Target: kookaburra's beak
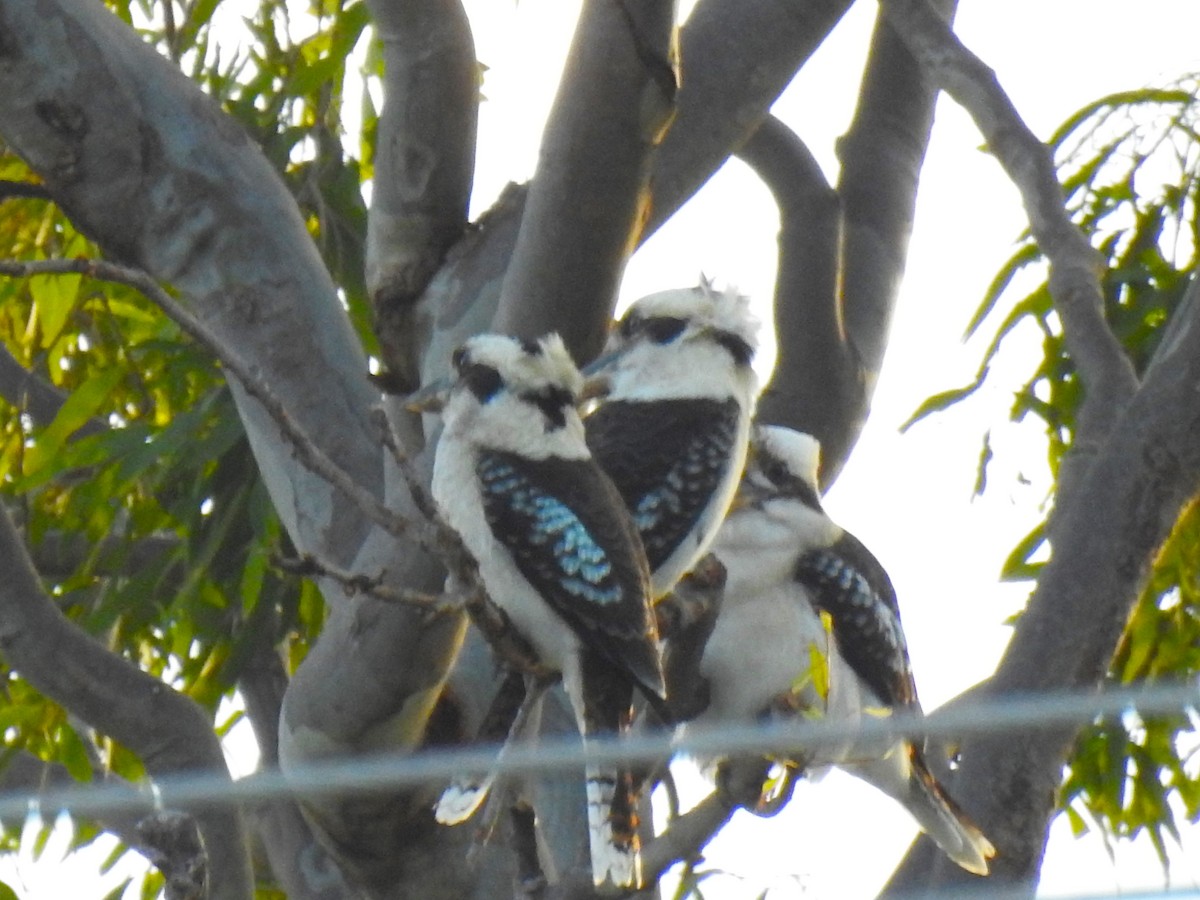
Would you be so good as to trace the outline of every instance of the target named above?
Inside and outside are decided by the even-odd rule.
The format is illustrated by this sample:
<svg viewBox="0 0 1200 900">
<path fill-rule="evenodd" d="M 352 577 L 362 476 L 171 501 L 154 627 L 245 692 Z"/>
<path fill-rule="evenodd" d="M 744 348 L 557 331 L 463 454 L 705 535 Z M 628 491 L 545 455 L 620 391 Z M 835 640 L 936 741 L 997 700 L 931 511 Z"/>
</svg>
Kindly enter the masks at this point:
<svg viewBox="0 0 1200 900">
<path fill-rule="evenodd" d="M 449 377 L 442 377 L 431 382 L 419 390 L 409 395 L 403 400 L 404 408 L 411 412 L 439 413 L 445 406 L 454 383 Z"/>
<path fill-rule="evenodd" d="M 611 391 L 611 381 L 607 374 L 602 373 L 587 378 L 579 395 L 579 403 L 582 404 L 592 400 L 606 397 Z"/>
<path fill-rule="evenodd" d="M 610 372 L 621 357 L 627 352 L 627 347 L 602 353 L 589 364 L 580 370 L 585 380 L 584 386 L 580 395 L 580 402 L 606 397 L 611 392 L 611 383 Z"/>
<path fill-rule="evenodd" d="M 586 380 L 607 373 L 615 366 L 616 362 L 628 352 L 628 347 L 603 352 L 590 363 L 580 369 Z"/>
<path fill-rule="evenodd" d="M 763 502 L 773 496 L 771 492 L 760 487 L 747 479 L 743 479 L 739 484 L 733 500 L 728 511 L 733 512 L 748 508 L 758 508 Z"/>
</svg>

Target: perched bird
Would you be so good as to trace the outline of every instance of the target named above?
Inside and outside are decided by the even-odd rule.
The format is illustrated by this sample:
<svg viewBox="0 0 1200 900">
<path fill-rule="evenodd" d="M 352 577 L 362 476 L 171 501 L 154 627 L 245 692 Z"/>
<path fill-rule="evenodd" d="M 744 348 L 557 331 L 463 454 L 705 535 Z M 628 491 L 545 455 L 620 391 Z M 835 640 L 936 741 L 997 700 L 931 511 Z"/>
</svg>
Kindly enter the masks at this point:
<svg viewBox="0 0 1200 900">
<path fill-rule="evenodd" d="M 655 623 L 650 606 L 649 573 L 637 533 L 616 489 L 590 457 L 577 407 L 584 380 L 557 334 L 529 342 L 501 335 L 479 335 L 468 340 L 452 357 L 456 378 L 448 391 L 436 391 L 414 404 L 425 409 L 443 402 L 444 429 L 437 447 L 431 491 L 448 525 L 456 531 L 477 562 L 485 590 L 546 668 L 560 672 L 582 737 L 624 732 L 630 724 L 635 686 L 658 704 L 665 694 Z M 598 764 L 586 770 L 592 872 L 596 883 L 636 888 L 641 882 L 635 799 L 630 773 Z"/>
<path fill-rule="evenodd" d="M 777 426 L 755 427 L 749 459 L 736 499 L 711 551 L 725 564 L 727 580 L 722 608 L 699 668 L 709 687 L 709 706 L 693 725 L 752 720 L 779 715 L 817 714 L 836 719 L 903 712 L 921 714 L 895 592 L 883 567 L 863 544 L 832 521 L 822 509 L 817 486 L 819 444 L 811 436 Z M 849 740 L 841 746 L 821 748 L 819 757 L 790 760 L 803 768 L 835 764 L 899 801 L 952 860 L 972 873 L 986 874 L 995 849 L 939 784 L 928 768 L 923 743 L 886 735 L 881 738 Z"/>
<path fill-rule="evenodd" d="M 732 499 L 745 458 L 750 420 L 759 385 L 752 366 L 758 324 L 750 317 L 747 299 L 731 291 L 718 292 L 705 282 L 700 287 L 656 293 L 638 300 L 619 321 L 604 355 L 587 369 L 589 375 L 607 380 L 607 398 L 585 421 L 588 446 L 599 465 L 613 479 L 637 525 L 650 564 L 654 597 L 663 598 L 705 553 Z"/>
</svg>

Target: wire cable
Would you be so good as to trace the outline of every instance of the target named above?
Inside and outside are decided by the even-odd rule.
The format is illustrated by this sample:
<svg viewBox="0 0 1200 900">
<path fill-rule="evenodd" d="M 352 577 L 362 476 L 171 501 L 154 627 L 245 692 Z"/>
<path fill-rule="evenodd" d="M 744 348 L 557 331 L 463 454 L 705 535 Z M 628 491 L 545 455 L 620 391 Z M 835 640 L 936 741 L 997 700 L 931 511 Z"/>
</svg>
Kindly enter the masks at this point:
<svg viewBox="0 0 1200 900">
<path fill-rule="evenodd" d="M 162 806 L 191 808 L 227 803 L 253 803 L 287 797 L 314 797 L 403 787 L 446 780 L 461 773 L 493 771 L 502 774 L 529 774 L 579 769 L 588 763 L 654 762 L 678 753 L 704 757 L 761 752 L 784 747 L 814 750 L 858 736 L 867 739 L 899 734 L 940 738 L 1031 729 L 1079 726 L 1101 717 L 1134 713 L 1143 717 L 1181 714 L 1200 705 L 1200 683 L 1115 688 L 1100 692 L 1061 692 L 1015 697 L 987 698 L 920 717 L 909 714 L 865 718 L 851 722 L 818 720 L 687 729 L 677 735 L 666 732 L 635 734 L 622 739 L 582 742 L 576 737 L 555 738 L 536 745 L 510 746 L 500 758 L 496 744 L 459 749 L 332 759 L 291 766 L 287 773 L 267 769 L 236 780 L 208 772 L 158 779 L 153 788 L 111 783 L 87 783 L 37 792 L 0 793 L 0 820 L 23 816 L 32 810 L 47 816 L 62 812 L 85 816 L 114 812 L 150 812 Z"/>
</svg>

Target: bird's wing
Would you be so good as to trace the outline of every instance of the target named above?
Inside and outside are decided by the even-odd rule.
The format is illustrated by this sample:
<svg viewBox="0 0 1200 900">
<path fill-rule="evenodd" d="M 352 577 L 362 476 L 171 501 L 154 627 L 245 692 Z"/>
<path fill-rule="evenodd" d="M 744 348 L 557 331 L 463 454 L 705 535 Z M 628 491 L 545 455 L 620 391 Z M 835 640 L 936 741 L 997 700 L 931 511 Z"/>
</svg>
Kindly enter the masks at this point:
<svg viewBox="0 0 1200 900">
<path fill-rule="evenodd" d="M 614 482 L 635 520 L 652 572 L 668 559 L 695 525 L 711 497 L 726 474 L 737 438 L 740 410 L 736 400 L 688 399 L 665 401 L 608 401 L 585 420 L 587 443 L 596 461 Z"/>
<path fill-rule="evenodd" d="M 482 489 L 485 516 L 496 539 L 510 552 L 520 572 L 552 609 L 566 621 L 589 647 L 597 650 L 627 672 L 642 687 L 661 699 L 665 694 L 654 619 L 650 607 L 649 571 L 636 533 L 613 485 L 592 461 L 552 457 L 535 460 L 502 452 L 486 451 L 479 454 L 477 469 Z"/>
<path fill-rule="evenodd" d="M 830 615 L 839 652 L 856 673 L 884 704 L 897 708 L 920 709 L 895 591 L 883 567 L 860 541 L 849 533 L 844 533 L 830 548 L 813 550 L 801 556 L 796 567 L 796 579 L 809 587 L 816 604 Z"/>
</svg>

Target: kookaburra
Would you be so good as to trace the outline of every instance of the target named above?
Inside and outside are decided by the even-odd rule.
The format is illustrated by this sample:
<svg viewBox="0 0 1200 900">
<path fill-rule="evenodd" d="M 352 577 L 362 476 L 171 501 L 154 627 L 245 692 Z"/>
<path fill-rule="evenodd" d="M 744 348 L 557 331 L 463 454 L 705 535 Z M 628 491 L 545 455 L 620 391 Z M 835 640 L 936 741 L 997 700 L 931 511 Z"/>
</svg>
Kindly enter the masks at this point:
<svg viewBox="0 0 1200 900">
<path fill-rule="evenodd" d="M 612 483 L 590 456 L 577 406 L 584 381 L 557 334 L 534 341 L 481 334 L 468 340 L 453 356 L 454 384 L 438 403 L 425 398 L 423 408 L 441 406 L 444 425 L 433 466 L 432 493 L 445 520 L 475 558 L 485 590 L 546 667 L 559 672 L 583 737 L 624 732 L 630 724 L 635 687 L 658 702 L 665 694 L 645 556 L 630 517 Z M 641 874 L 631 774 L 614 766 L 588 766 L 586 777 L 592 871 L 597 886 L 606 882 L 624 888 L 640 886 Z M 480 803 L 477 795 L 460 808 L 468 816 Z"/>
<path fill-rule="evenodd" d="M 693 725 L 755 721 L 781 714 L 817 714 L 836 719 L 901 712 L 921 713 L 895 591 L 883 567 L 860 541 L 833 522 L 822 509 L 817 484 L 819 445 L 811 436 L 777 426 L 755 427 L 748 462 L 731 511 L 711 549 L 727 568 L 727 578 L 721 612 L 704 652 L 699 672 L 708 680 L 709 706 Z M 951 860 L 973 873 L 987 874 L 994 847 L 942 788 L 928 768 L 923 742 L 887 736 L 822 748 L 818 756 L 795 760 L 802 767 L 835 764 L 899 801 Z M 824 677 L 814 677 L 814 653 L 824 660 Z"/>
<path fill-rule="evenodd" d="M 750 420 L 759 385 L 752 366 L 758 324 L 749 316 L 747 299 L 731 291 L 718 292 L 706 283 L 698 287 L 652 294 L 634 303 L 617 324 L 604 355 L 587 369 L 590 376 L 607 379 L 607 398 L 585 421 L 588 446 L 597 462 L 614 481 L 637 525 L 650 565 L 654 597 L 661 598 L 703 557 L 732 499 L 745 459 Z"/>
</svg>

